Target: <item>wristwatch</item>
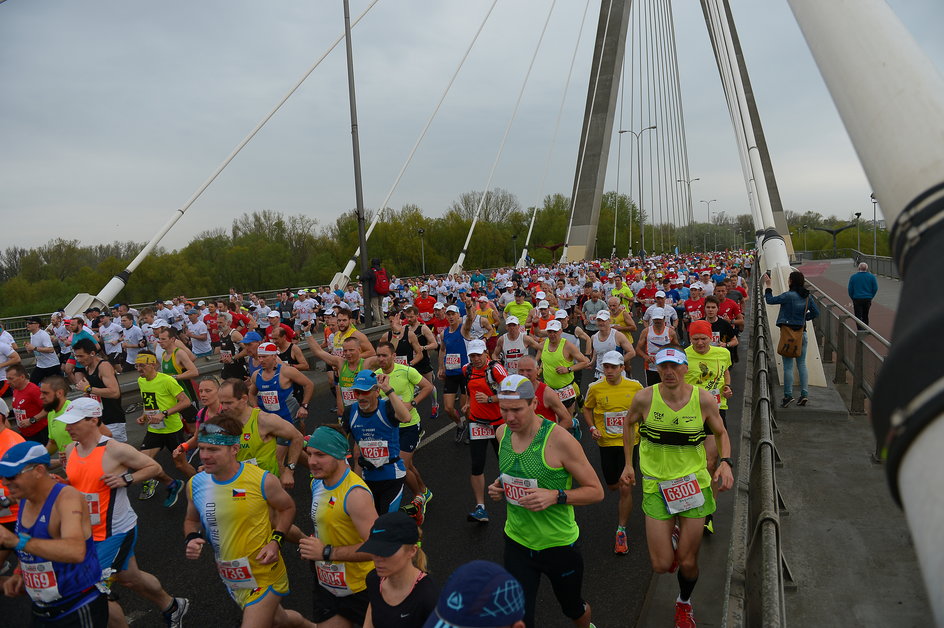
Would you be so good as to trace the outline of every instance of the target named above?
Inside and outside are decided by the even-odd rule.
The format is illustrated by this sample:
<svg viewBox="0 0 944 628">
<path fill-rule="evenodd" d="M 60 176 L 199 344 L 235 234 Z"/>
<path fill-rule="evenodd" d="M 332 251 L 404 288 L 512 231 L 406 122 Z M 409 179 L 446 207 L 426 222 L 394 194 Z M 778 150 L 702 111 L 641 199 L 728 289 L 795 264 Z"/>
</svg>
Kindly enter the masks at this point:
<svg viewBox="0 0 944 628">
<path fill-rule="evenodd" d="M 134 481 L 133 475 L 131 472 L 127 472 L 121 475 L 121 479 L 125 482 L 127 486 L 130 486 Z"/>
<path fill-rule="evenodd" d="M 300 407 L 307 410 L 309 409 L 309 403 L 305 402 L 307 403 L 300 404 L 302 405 Z"/>
<path fill-rule="evenodd" d="M 417 406 L 417 404 L 415 400 L 413 401 L 411 401 L 410 404 L 413 408 L 416 408 Z"/>
<path fill-rule="evenodd" d="M 165 418 L 168 418 L 169 416 L 169 414 L 167 410 L 163 410 L 162 413 Z"/>
<path fill-rule="evenodd" d="M 734 467 L 734 462 L 732 458 L 720 458 L 720 462 L 726 462 L 732 470 Z"/>
<path fill-rule="evenodd" d="M 290 463 L 286 464 L 286 468 L 292 471 L 293 471 L 296 469 L 297 463 L 291 462 L 293 463 Z"/>
<path fill-rule="evenodd" d="M 562 505 L 567 503 L 567 496 L 566 492 L 562 489 L 558 489 L 557 504 Z"/>
</svg>

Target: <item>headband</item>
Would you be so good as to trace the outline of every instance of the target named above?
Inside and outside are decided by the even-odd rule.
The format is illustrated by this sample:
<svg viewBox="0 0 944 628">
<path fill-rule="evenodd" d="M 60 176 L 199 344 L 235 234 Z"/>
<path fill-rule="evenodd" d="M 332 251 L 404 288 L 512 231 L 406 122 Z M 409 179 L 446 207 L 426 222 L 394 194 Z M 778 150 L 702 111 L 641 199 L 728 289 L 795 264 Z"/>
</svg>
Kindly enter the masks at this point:
<svg viewBox="0 0 944 628">
<path fill-rule="evenodd" d="M 135 364 L 157 364 L 157 359 L 155 355 L 151 354 L 139 353 L 135 360 Z"/>
<path fill-rule="evenodd" d="M 307 446 L 321 451 L 330 456 L 339 460 L 344 460 L 348 452 L 348 443 L 347 439 L 343 434 L 336 430 L 326 426 L 321 426 L 314 431 L 307 442 Z"/>
<path fill-rule="evenodd" d="M 198 434 L 198 442 L 214 445 L 226 446 L 239 445 L 239 435 L 232 435 L 225 432 L 222 427 L 214 424 L 203 423 Z"/>
</svg>

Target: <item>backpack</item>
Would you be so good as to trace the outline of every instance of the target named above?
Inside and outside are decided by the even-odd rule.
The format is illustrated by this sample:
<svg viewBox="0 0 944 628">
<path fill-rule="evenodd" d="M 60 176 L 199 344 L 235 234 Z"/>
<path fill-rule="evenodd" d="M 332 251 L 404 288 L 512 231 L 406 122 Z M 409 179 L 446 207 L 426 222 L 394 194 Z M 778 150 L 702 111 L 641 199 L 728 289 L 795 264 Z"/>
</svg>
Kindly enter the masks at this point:
<svg viewBox="0 0 944 628">
<path fill-rule="evenodd" d="M 494 379 L 493 369 L 496 365 L 500 365 L 499 361 L 489 360 L 485 372 L 486 380 L 487 384 L 493 395 L 498 395 L 498 382 Z M 470 362 L 462 367 L 462 373 L 467 384 L 471 380 L 472 372 L 472 366 Z"/>
<path fill-rule="evenodd" d="M 374 291 L 379 295 L 384 296 L 390 293 L 390 283 L 387 271 L 383 268 L 377 268 L 374 272 L 375 283 L 374 284 Z"/>
</svg>

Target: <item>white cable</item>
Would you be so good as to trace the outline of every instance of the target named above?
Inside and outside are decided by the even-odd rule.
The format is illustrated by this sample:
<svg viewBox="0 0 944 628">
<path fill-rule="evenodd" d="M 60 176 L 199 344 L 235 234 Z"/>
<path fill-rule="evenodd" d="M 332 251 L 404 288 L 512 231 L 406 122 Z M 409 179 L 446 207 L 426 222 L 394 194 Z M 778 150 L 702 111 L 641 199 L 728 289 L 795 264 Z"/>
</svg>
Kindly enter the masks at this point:
<svg viewBox="0 0 944 628">
<path fill-rule="evenodd" d="M 543 203 L 545 187 L 551 164 L 551 160 L 559 130 L 571 79 L 584 28 L 590 0 L 587 0 L 579 28 L 578 35 L 574 48 L 557 116 L 543 175 L 539 187 L 538 203 Z M 523 266 L 529 249 L 531 237 L 539 205 L 537 203 L 533 210 L 527 235 L 522 253 L 518 263 L 519 268 Z"/>
<path fill-rule="evenodd" d="M 467 237 L 456 263 L 450 271 L 450 275 L 458 272 L 464 262 L 469 244 L 483 206 L 487 198 L 492 179 L 503 152 L 504 147 L 518 112 L 532 69 L 545 35 L 551 17 L 557 1 L 553 0 L 551 4 L 543 27 L 518 95 L 512 114 L 500 143 L 497 155 L 491 167 L 485 187 L 474 214 Z"/>
<path fill-rule="evenodd" d="M 401 179 L 426 135 L 442 104 L 450 91 L 452 86 L 499 0 L 493 1 L 458 64 L 434 109 L 413 146 L 386 196 L 374 216 L 366 232 L 366 236 L 368 240 L 386 208 L 387 204 L 399 185 Z M 342 273 L 346 277 L 350 277 L 360 253 L 360 248 L 358 247 Z"/>
</svg>

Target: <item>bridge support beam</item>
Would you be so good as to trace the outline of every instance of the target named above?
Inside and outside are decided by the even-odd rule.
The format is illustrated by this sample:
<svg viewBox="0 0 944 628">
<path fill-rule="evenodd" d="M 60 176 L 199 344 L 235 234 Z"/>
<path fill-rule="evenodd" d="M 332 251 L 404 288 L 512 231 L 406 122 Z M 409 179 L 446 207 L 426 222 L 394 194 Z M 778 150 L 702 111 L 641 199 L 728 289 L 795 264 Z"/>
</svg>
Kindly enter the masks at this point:
<svg viewBox="0 0 944 628">
<path fill-rule="evenodd" d="M 561 261 L 588 259 L 595 255 L 596 234 L 615 115 L 632 0 L 602 0 L 595 47 L 592 62 L 584 122 L 580 140 L 572 198 L 572 213 Z"/>
</svg>

